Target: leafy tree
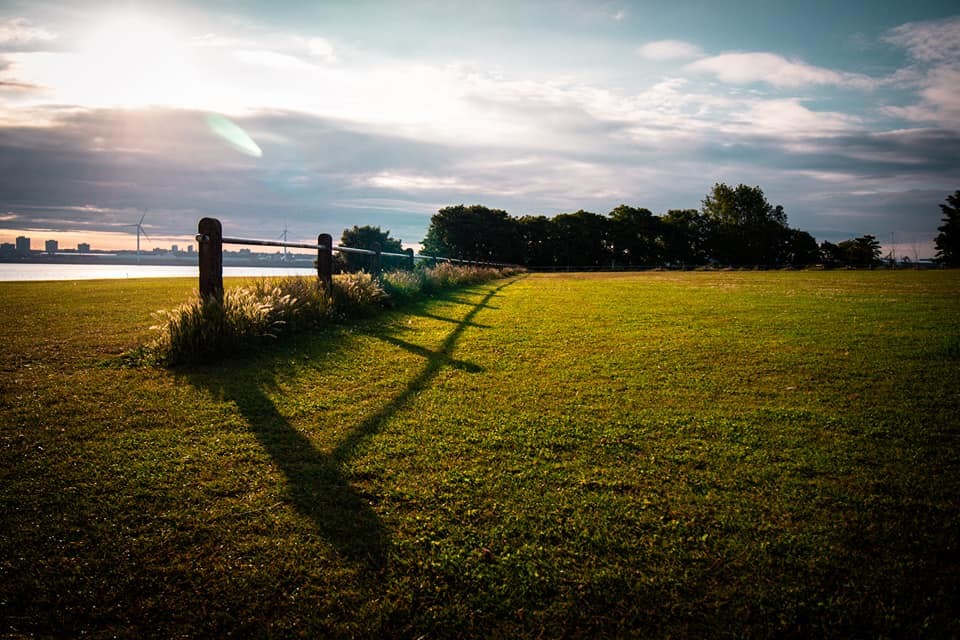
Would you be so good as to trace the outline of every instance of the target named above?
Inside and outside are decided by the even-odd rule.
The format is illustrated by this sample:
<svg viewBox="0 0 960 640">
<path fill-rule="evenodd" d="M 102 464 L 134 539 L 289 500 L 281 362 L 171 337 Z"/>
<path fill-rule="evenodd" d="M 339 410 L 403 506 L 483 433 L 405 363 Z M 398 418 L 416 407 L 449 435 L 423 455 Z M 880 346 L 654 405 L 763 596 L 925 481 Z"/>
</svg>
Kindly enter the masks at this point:
<svg viewBox="0 0 960 640">
<path fill-rule="evenodd" d="M 820 257 L 820 250 L 814 237 L 807 232 L 794 229 L 787 229 L 785 236 L 786 238 L 783 257 L 786 263 L 795 266 L 803 266 L 816 264 Z"/>
<path fill-rule="evenodd" d="M 625 205 L 620 205 L 609 213 L 610 223 L 610 234 L 614 259 L 630 265 L 649 265 L 662 263 L 663 250 L 661 219 L 645 208 L 636 208 Z"/>
<path fill-rule="evenodd" d="M 472 260 L 504 262 L 519 262 L 521 250 L 521 241 L 518 231 L 516 221 L 503 210 L 491 209 L 481 205 L 465 206 L 461 204 L 440 209 L 432 218 L 427 234 L 422 243 L 425 254 Z"/>
<path fill-rule="evenodd" d="M 661 226 L 664 242 L 664 263 L 685 265 L 690 264 L 703 264 L 707 261 L 705 252 L 708 233 L 708 223 L 705 217 L 696 209 L 685 209 L 681 210 L 669 210 L 661 219 Z"/>
<path fill-rule="evenodd" d="M 828 266 L 843 264 L 843 253 L 838 245 L 825 240 L 819 247 L 819 258 L 822 263 Z"/>
<path fill-rule="evenodd" d="M 521 244 L 521 263 L 528 266 L 550 266 L 556 264 L 555 250 L 556 246 L 556 231 L 552 219 L 542 216 L 523 216 L 517 220 L 517 228 Z"/>
<path fill-rule="evenodd" d="M 379 226 L 374 227 L 368 225 L 361 227 L 355 225 L 351 228 L 344 229 L 340 242 L 341 246 L 361 249 L 374 250 L 378 247 L 382 252 L 398 253 L 403 251 L 402 240 L 391 238 L 388 231 L 382 231 Z M 372 262 L 372 256 L 341 252 L 346 271 L 370 270 Z"/>
<path fill-rule="evenodd" d="M 872 266 L 880 263 L 881 248 L 880 244 L 874 236 L 869 234 L 854 239 L 842 241 L 837 245 L 839 249 L 842 262 L 847 265 L 854 266 Z"/>
<path fill-rule="evenodd" d="M 610 238 L 610 220 L 604 216 L 582 210 L 573 213 L 560 214 L 552 218 L 556 235 L 556 256 L 557 264 L 575 266 L 600 266 L 608 263 L 612 256 L 612 244 Z"/>
<path fill-rule="evenodd" d="M 727 264 L 780 264 L 784 258 L 784 245 L 788 237 L 787 216 L 781 206 L 774 207 L 767 200 L 761 188 L 740 184 L 735 189 L 723 183 L 717 183 L 702 202 L 702 212 L 710 223 L 710 252 L 712 258 Z"/>
<path fill-rule="evenodd" d="M 948 196 L 945 204 L 939 205 L 943 213 L 942 225 L 938 227 L 939 233 L 935 240 L 936 251 L 936 258 L 939 263 L 948 266 L 960 266 L 960 191 L 956 191 L 953 195 Z"/>
<path fill-rule="evenodd" d="M 431 220 L 431 224 L 428 228 L 427 233 L 421 243 L 421 251 L 422 255 L 449 257 L 452 253 L 451 249 L 446 243 L 443 237 L 441 237 L 440 225 L 434 225 Z"/>
<path fill-rule="evenodd" d="M 767 201 L 763 192 L 759 186 L 751 187 L 741 184 L 734 188 L 722 183 L 716 183 L 711 191 L 702 202 L 704 215 L 721 223 L 737 226 L 748 226 L 759 225 L 775 219 L 775 209 Z M 779 215 L 785 223 L 785 216 L 780 207 Z"/>
</svg>

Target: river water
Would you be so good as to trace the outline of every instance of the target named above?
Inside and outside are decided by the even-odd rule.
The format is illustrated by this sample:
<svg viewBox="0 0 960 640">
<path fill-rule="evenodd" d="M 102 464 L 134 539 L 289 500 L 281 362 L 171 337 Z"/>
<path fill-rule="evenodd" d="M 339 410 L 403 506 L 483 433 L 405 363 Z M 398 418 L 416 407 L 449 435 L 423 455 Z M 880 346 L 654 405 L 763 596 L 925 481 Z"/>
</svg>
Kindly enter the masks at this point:
<svg viewBox="0 0 960 640">
<path fill-rule="evenodd" d="M 64 264 L 22 263 L 0 263 L 0 281 L 30 281 L 110 279 L 144 278 L 199 277 L 197 266 L 128 265 L 120 264 Z M 237 267 L 225 266 L 222 271 L 225 277 L 238 276 L 243 277 L 252 276 L 257 277 L 305 275 L 316 275 L 316 270 L 308 268 L 285 268 Z"/>
</svg>

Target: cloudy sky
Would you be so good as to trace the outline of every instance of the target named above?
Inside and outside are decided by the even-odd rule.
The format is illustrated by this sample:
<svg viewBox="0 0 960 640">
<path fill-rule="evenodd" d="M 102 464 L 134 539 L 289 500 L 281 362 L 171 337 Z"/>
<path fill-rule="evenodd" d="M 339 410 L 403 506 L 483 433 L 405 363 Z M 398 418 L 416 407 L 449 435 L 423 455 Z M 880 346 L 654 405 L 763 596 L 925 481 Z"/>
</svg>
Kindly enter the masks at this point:
<svg viewBox="0 0 960 640">
<path fill-rule="evenodd" d="M 36 248 L 49 237 L 68 247 L 85 238 L 97 248 L 132 248 L 136 241 L 128 227 L 146 210 L 147 247 L 188 241 L 202 216 L 220 217 L 229 236 L 278 237 L 287 227 L 290 240 L 306 240 L 356 224 L 378 225 L 410 244 L 420 242 L 436 209 L 460 202 L 502 208 L 517 216 L 587 210 L 605 214 L 622 202 L 661 213 L 671 208 L 697 208 L 714 181 L 761 186 L 771 203 L 784 205 L 790 224 L 824 241 L 872 234 L 904 255 L 927 257 L 941 217 L 938 204 L 960 187 L 960 14 L 954 1 L 655 1 L 554 0 L 257 2 L 242 0 L 99 3 L 0 0 L 0 242 L 29 234 Z"/>
</svg>

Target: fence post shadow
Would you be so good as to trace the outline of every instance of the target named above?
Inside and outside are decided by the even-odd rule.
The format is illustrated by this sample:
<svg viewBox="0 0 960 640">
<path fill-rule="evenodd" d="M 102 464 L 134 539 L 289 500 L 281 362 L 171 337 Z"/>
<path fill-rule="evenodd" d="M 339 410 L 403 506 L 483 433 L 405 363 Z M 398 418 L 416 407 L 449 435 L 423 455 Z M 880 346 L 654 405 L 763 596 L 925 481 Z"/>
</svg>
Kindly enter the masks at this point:
<svg viewBox="0 0 960 640">
<path fill-rule="evenodd" d="M 341 463 L 328 453 L 321 451 L 280 412 L 268 393 L 275 380 L 267 374 L 250 376 L 217 375 L 213 381 L 209 379 L 210 372 L 201 370 L 188 375 L 192 385 L 211 392 L 236 406 L 257 440 L 277 466 L 286 481 L 287 497 L 294 508 L 313 523 L 318 533 L 346 558 L 378 568 L 384 564 L 389 543 L 387 531 L 366 496 L 356 490 L 345 477 Z"/>
<path fill-rule="evenodd" d="M 426 388 L 444 366 L 448 366 L 471 372 L 479 372 L 483 369 L 475 364 L 454 359 L 450 356 L 465 329 L 478 326 L 472 320 L 483 308 L 489 308 L 487 303 L 502 290 L 517 280 L 513 279 L 489 291 L 479 303 L 462 303 L 472 305 L 470 310 L 460 321 L 454 321 L 456 325 L 437 350 L 433 351 L 390 336 L 375 336 L 380 339 L 424 357 L 427 361 L 422 371 L 407 383 L 406 387 L 379 411 L 366 419 L 351 431 L 331 455 L 342 463 L 351 457 L 360 444 L 380 431 L 383 425 L 414 396 Z"/>
<path fill-rule="evenodd" d="M 276 386 L 276 380 L 269 368 L 257 370 L 253 375 L 231 375 L 231 370 L 216 374 L 208 368 L 191 371 L 186 376 L 192 386 L 209 391 L 218 397 L 234 403 L 260 444 L 279 468 L 287 483 L 288 497 L 297 511 L 312 521 L 319 534 L 347 558 L 376 567 L 384 566 L 390 542 L 388 531 L 371 505 L 369 498 L 352 486 L 343 468 L 363 442 L 380 431 L 385 423 L 417 393 L 427 387 L 443 366 L 451 366 L 472 372 L 483 371 L 478 366 L 451 358 L 451 353 L 465 329 L 477 325 L 471 321 L 497 293 L 516 281 L 511 280 L 488 292 L 480 303 L 470 303 L 471 309 L 456 325 L 438 350 L 432 351 L 390 336 L 376 336 L 401 348 L 405 348 L 426 358 L 425 368 L 376 413 L 361 422 L 329 453 L 321 451 L 280 412 L 267 391 Z"/>
</svg>

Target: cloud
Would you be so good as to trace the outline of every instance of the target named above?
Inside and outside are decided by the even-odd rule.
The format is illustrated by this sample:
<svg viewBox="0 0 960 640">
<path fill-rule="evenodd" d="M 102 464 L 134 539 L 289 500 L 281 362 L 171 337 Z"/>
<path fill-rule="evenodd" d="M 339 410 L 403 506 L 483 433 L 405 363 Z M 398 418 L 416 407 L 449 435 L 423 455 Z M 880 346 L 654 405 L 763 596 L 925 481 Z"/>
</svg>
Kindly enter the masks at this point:
<svg viewBox="0 0 960 640">
<path fill-rule="evenodd" d="M 746 53 L 726 53 L 701 59 L 686 65 L 685 69 L 692 72 L 710 74 L 727 83 L 742 85 L 763 82 L 779 88 L 795 88 L 814 85 L 828 85 L 861 89 L 869 89 L 876 86 L 877 82 L 867 76 L 837 71 L 807 64 L 801 61 L 787 59 L 776 54 L 765 52 L 748 52 Z"/>
<path fill-rule="evenodd" d="M 197 38 L 184 32 L 162 50 L 151 83 L 127 110 L 104 108 L 100 98 L 122 88 L 89 72 L 65 51 L 11 53 L 0 91 L 0 166 L 12 168 L 0 174 L 0 209 L 14 216 L 2 225 L 114 230 L 144 206 L 151 210 L 152 236 L 191 232 L 202 215 L 219 216 L 234 234 L 262 237 L 279 233 L 278 219 L 314 234 L 360 224 L 378 224 L 409 240 L 423 237 L 431 213 L 448 204 L 478 202 L 519 215 L 588 209 L 604 213 L 623 202 L 658 210 L 696 206 L 714 180 L 762 185 L 771 198 L 786 205 L 793 224 L 804 229 L 825 201 L 818 194 L 903 191 L 955 182 L 957 139 L 932 126 L 882 137 L 864 131 L 876 125 L 869 108 L 846 100 L 814 101 L 834 96 L 795 90 L 796 97 L 771 99 L 760 87 L 719 87 L 701 77 L 661 77 L 645 84 L 607 84 L 608 76 L 568 75 L 565 69 L 526 74 L 520 67 L 497 74 L 482 64 L 354 49 L 318 33 L 272 32 L 253 28 Z M 736 85 L 763 83 L 785 89 L 846 86 L 872 88 L 874 80 L 767 53 L 706 54 L 689 41 L 661 40 L 640 46 L 636 54 L 651 60 L 679 60 L 677 67 Z M 898 107 L 915 119 L 947 119 L 958 81 L 946 59 L 923 62 L 933 54 L 917 53 L 908 74 L 917 102 Z M 256 160 L 234 153 L 203 125 L 208 111 L 228 114 L 265 152 Z M 27 103 L 24 90 L 9 83 L 46 85 L 49 91 Z M 898 45 L 923 51 L 917 31 L 902 31 Z M 864 217 L 850 232 L 880 232 Z M 167 97 L 175 108 L 153 109 L 157 97 Z M 179 67 L 164 66 L 172 50 Z M 28 116 L 45 127 L 24 126 Z M 24 108 L 5 109 L 17 99 Z"/>
<path fill-rule="evenodd" d="M 30 92 L 39 90 L 42 87 L 28 83 L 19 82 L 15 80 L 0 80 L 0 92 L 10 90 L 8 91 L 21 92 Z"/>
<path fill-rule="evenodd" d="M 334 48 L 330 41 L 321 37 L 311 37 L 307 43 L 308 49 L 311 55 L 320 60 L 326 62 L 337 62 L 337 57 Z"/>
<path fill-rule="evenodd" d="M 23 18 L 13 18 L 0 21 L 0 51 L 32 51 L 44 48 L 57 38 L 56 34 L 39 27 L 33 26 L 31 22 Z"/>
<path fill-rule="evenodd" d="M 313 65 L 296 56 L 276 51 L 261 50 L 240 50 L 233 53 L 237 60 L 247 65 L 255 67 L 262 67 L 271 71 L 288 72 L 296 74 L 310 74 L 314 69 Z"/>
<path fill-rule="evenodd" d="M 375 187 L 406 192 L 429 191 L 475 192 L 479 190 L 477 185 L 465 183 L 460 177 L 440 175 L 418 175 L 402 174 L 386 171 L 367 177 L 364 183 Z"/>
<path fill-rule="evenodd" d="M 860 125 L 859 118 L 839 112 L 815 112 L 802 105 L 798 98 L 755 101 L 739 119 L 750 131 L 765 135 L 781 136 L 786 138 L 831 135 L 848 133 Z"/>
<path fill-rule="evenodd" d="M 376 205 L 388 194 L 396 198 L 397 189 L 369 183 L 364 178 L 372 174 L 434 175 L 443 170 L 455 176 L 455 154 L 443 148 L 383 134 L 352 131 L 347 124 L 301 113 L 277 112 L 234 118 L 265 150 L 264 158 L 251 158 L 235 153 L 206 128 L 204 113 L 170 109 L 102 110 L 47 114 L 48 126 L 5 127 L 0 143 L 0 165 L 9 168 L 0 174 L 0 209 L 19 215 L 5 223 L 6 228 L 84 229 L 93 232 L 111 231 L 128 222 L 132 213 L 146 207 L 151 211 L 151 235 L 166 236 L 189 234 L 201 216 L 221 217 L 237 233 L 258 237 L 274 230 L 277 218 L 314 235 L 321 230 L 336 233 L 353 224 L 382 224 L 407 238 L 418 239 L 424 233 L 430 216 L 422 204 L 401 210 Z M 415 190 L 406 190 L 412 203 L 421 199 Z"/>
<path fill-rule="evenodd" d="M 785 204 L 793 226 L 841 238 L 907 227 L 891 218 L 871 218 L 871 206 L 880 206 L 885 194 L 952 185 L 960 136 L 933 129 L 911 130 L 879 135 L 835 130 L 849 124 L 836 115 L 812 112 L 799 101 L 743 101 L 724 104 L 721 124 L 693 123 L 678 132 L 670 123 L 675 114 L 698 109 L 710 96 L 684 98 L 682 82 L 669 82 L 651 93 L 662 99 L 655 105 L 650 96 L 595 95 L 581 87 L 559 87 L 533 103 L 513 102 L 517 116 L 539 119 L 566 104 L 593 104 L 594 115 L 582 108 L 572 120 L 549 123 L 579 140 L 580 145 L 476 146 L 419 141 L 353 123 L 286 110 L 233 117 L 265 150 L 258 160 L 236 154 L 206 129 L 203 113 L 169 109 L 72 111 L 47 115 L 50 127 L 6 127 L 0 143 L 0 164 L 10 169 L 0 174 L 0 209 L 13 217 L 3 221 L 3 228 L 115 231 L 146 206 L 151 237 L 189 236 L 201 216 L 220 217 L 233 234 L 260 237 L 278 234 L 283 222 L 305 238 L 359 224 L 378 225 L 411 242 L 423 238 L 431 214 L 440 207 L 461 202 L 501 207 L 515 215 L 551 214 L 583 208 L 603 214 L 623 202 L 662 212 L 669 208 L 695 207 L 714 180 L 762 185 L 771 200 Z M 535 86 L 527 86 L 525 96 L 538 96 Z M 666 142 L 686 135 L 686 145 Z M 801 137 L 787 125 L 803 125 Z M 652 144 L 644 136 L 662 136 Z"/>
<path fill-rule="evenodd" d="M 885 35 L 884 40 L 907 50 L 912 57 L 921 62 L 930 63 L 949 62 L 956 63 L 960 58 L 960 17 L 953 17 L 940 21 L 929 21 L 906 23 L 891 30 Z"/>
<path fill-rule="evenodd" d="M 899 83 L 918 89 L 917 102 L 904 106 L 891 106 L 884 108 L 884 113 L 916 122 L 931 123 L 960 132 L 960 48 L 960 16 L 944 20 L 908 23 L 891 30 L 885 37 L 885 41 L 905 49 L 914 63 L 898 75 Z"/>
<path fill-rule="evenodd" d="M 691 43 L 678 40 L 661 40 L 647 43 L 639 48 L 638 52 L 642 57 L 656 61 L 683 60 L 700 57 L 704 54 L 699 47 Z"/>
</svg>

